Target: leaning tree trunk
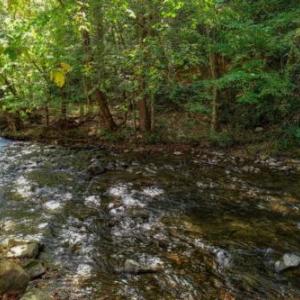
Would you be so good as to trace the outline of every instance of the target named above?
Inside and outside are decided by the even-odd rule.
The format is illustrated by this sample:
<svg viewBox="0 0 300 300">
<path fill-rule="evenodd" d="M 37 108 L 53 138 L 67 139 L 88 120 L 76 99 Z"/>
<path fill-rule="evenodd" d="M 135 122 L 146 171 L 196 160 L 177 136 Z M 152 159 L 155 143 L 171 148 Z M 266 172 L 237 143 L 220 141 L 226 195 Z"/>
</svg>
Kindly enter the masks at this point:
<svg viewBox="0 0 300 300">
<path fill-rule="evenodd" d="M 101 124 L 105 129 L 111 130 L 115 130 L 117 127 L 116 123 L 114 121 L 109 108 L 106 96 L 103 92 L 98 89 L 96 89 L 95 94 L 96 100 L 99 107 L 99 113 Z"/>
<path fill-rule="evenodd" d="M 88 31 L 84 31 L 83 38 L 84 46 L 87 52 L 87 59 L 86 64 L 89 60 L 95 63 L 95 67 L 97 71 L 97 81 L 105 79 L 104 66 L 104 54 L 105 56 L 104 37 L 105 33 L 103 12 L 104 10 L 103 3 L 95 1 L 93 6 L 89 7 L 91 8 L 93 13 L 93 19 L 95 28 L 95 38 L 94 42 L 96 46 L 94 50 L 93 50 L 91 37 Z M 112 116 L 108 103 L 107 95 L 102 91 L 98 88 L 94 91 L 95 100 L 98 105 L 100 122 L 103 128 L 109 130 L 116 130 L 117 126 Z M 87 88 L 90 83 L 88 81 Z"/>
</svg>

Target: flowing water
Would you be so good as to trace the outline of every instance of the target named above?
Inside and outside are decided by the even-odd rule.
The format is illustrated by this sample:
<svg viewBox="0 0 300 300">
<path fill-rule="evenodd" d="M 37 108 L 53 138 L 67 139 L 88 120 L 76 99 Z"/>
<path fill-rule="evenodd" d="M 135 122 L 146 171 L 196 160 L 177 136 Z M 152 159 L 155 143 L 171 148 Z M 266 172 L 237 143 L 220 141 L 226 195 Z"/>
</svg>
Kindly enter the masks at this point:
<svg viewBox="0 0 300 300">
<path fill-rule="evenodd" d="M 141 154 L 116 154 L 94 149 L 76 149 L 0 140 L 0 220 L 1 224 L 0 240 L 20 238 L 39 241 L 44 247 L 39 258 L 46 263 L 48 272 L 41 278 L 30 283 L 47 290 L 58 299 L 247 299 L 300 299 L 300 269 L 293 269 L 280 273 L 275 272 L 274 263 L 286 253 L 300 254 L 300 171 L 272 160 L 251 163 L 218 153 L 190 157 L 160 154 L 149 157 Z M 107 171 L 99 176 L 90 176 L 87 170 L 96 160 L 106 167 Z"/>
</svg>

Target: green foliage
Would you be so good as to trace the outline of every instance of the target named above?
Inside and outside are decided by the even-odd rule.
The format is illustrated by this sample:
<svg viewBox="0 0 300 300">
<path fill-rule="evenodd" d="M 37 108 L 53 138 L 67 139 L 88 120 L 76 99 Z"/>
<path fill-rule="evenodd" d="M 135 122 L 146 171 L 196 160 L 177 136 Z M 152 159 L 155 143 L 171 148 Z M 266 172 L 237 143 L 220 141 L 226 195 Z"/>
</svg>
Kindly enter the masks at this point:
<svg viewBox="0 0 300 300">
<path fill-rule="evenodd" d="M 285 129 L 282 136 L 281 137 L 279 142 L 280 148 L 281 148 L 285 150 L 292 147 L 299 147 L 300 145 L 300 126 L 297 126 L 293 125 L 295 126 L 290 126 Z"/>
<path fill-rule="evenodd" d="M 144 99 L 154 110 L 167 111 L 173 110 L 189 112 L 213 119 L 214 105 L 217 111 L 217 121 L 220 128 L 243 129 L 253 129 L 257 126 L 274 126 L 293 129 L 281 129 L 285 139 L 297 144 L 300 104 L 300 18 L 300 9 L 298 0 L 223 1 L 211 0 L 144 0 L 35 1 L 14 0 L 0 4 L 0 21 L 2 25 L 0 33 L 0 104 L 2 111 L 18 113 L 21 118 L 26 118 L 31 111 L 47 108 L 55 110 L 63 103 L 76 106 L 92 104 L 90 93 L 97 88 L 105 94 L 114 112 L 125 113 L 138 107 L 137 103 Z M 229 135 L 213 133 L 210 138 L 214 143 L 226 146 L 231 143 Z M 149 135 L 149 142 L 159 140 L 155 135 Z M 108 135 L 106 139 L 115 139 Z"/>
<path fill-rule="evenodd" d="M 186 110 L 189 112 L 203 114 L 208 115 L 210 112 L 209 108 L 205 105 L 201 103 L 197 102 L 191 102 L 186 105 Z"/>
<path fill-rule="evenodd" d="M 158 144 L 163 142 L 163 139 L 160 133 L 158 132 L 154 132 L 146 134 L 144 138 L 146 142 L 146 143 L 151 144 Z"/>
<path fill-rule="evenodd" d="M 209 136 L 209 140 L 212 145 L 215 146 L 225 148 L 233 145 L 234 143 L 234 141 L 230 134 L 226 132 L 218 132 L 220 133 L 214 132 L 210 132 Z"/>
</svg>

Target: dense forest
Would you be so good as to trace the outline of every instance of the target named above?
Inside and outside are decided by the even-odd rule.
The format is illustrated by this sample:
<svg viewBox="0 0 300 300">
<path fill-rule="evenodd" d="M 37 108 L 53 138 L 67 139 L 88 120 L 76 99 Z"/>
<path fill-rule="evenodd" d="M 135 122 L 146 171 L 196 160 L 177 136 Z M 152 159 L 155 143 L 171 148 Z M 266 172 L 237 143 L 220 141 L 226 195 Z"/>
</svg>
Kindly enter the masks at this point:
<svg viewBox="0 0 300 300">
<path fill-rule="evenodd" d="M 300 4 L 300 0 L 0 0 L 0 300 L 254 300 L 300 299 Z"/>
<path fill-rule="evenodd" d="M 177 142 L 200 143 L 205 140 L 221 145 L 241 144 L 268 141 L 276 148 L 283 149 L 299 145 L 300 137 L 300 6 L 298 0 L 259 0 L 255 1 L 237 0 L 92 0 L 84 1 L 62 0 L 2 0 L 0 4 L 0 101 L 2 131 L 9 135 L 31 135 L 48 136 L 67 131 L 73 137 L 100 137 L 111 141 L 115 141 L 139 137 L 148 142 Z"/>
</svg>

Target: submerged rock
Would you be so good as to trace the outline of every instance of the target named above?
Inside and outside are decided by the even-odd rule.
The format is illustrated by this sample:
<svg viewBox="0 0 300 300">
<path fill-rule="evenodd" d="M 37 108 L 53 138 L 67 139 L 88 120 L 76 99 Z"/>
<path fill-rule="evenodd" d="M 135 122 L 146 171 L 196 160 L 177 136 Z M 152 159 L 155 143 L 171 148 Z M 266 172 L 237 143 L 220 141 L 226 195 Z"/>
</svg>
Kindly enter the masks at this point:
<svg viewBox="0 0 300 300">
<path fill-rule="evenodd" d="M 92 195 L 87 197 L 86 197 L 84 201 L 85 205 L 90 208 L 98 208 L 100 206 L 101 202 L 100 198 L 98 196 Z"/>
<path fill-rule="evenodd" d="M 39 243 L 38 243 L 34 241 L 26 243 L 17 245 L 9 249 L 6 255 L 7 258 L 33 258 L 37 257 L 39 253 L 40 247 Z"/>
<path fill-rule="evenodd" d="M 6 231 L 11 231 L 15 230 L 16 226 L 16 224 L 14 221 L 10 220 L 7 220 L 2 222 L 1 221 L 0 226 L 1 230 Z"/>
<path fill-rule="evenodd" d="M 88 172 L 89 177 L 92 177 L 100 175 L 106 172 L 106 168 L 102 165 L 102 163 L 96 160 L 95 160 L 88 166 L 87 170 L 87 174 Z"/>
<path fill-rule="evenodd" d="M 42 263 L 36 260 L 32 260 L 24 266 L 24 268 L 32 280 L 33 279 L 37 278 L 41 276 L 46 273 L 46 268 L 44 267 Z"/>
<path fill-rule="evenodd" d="M 124 273 L 135 274 L 154 273 L 163 271 L 163 263 L 158 259 L 150 259 L 146 261 L 142 262 L 139 262 L 135 260 L 131 259 L 127 259 L 124 264 L 124 269 L 122 270 Z"/>
<path fill-rule="evenodd" d="M 47 210 L 54 211 L 61 208 L 62 206 L 63 205 L 59 202 L 54 200 L 51 200 L 47 202 L 44 205 L 44 206 Z"/>
<path fill-rule="evenodd" d="M 294 254 L 284 254 L 281 260 L 277 261 L 276 260 L 275 267 L 276 272 L 281 272 L 290 268 L 292 268 L 300 266 L 300 256 L 298 256 Z"/>
<path fill-rule="evenodd" d="M 35 289 L 30 290 L 24 294 L 20 300 L 49 300 L 53 299 L 48 293 L 39 289 L 35 288 Z"/>
<path fill-rule="evenodd" d="M 177 156 L 183 155 L 184 154 L 180 151 L 175 151 L 173 154 Z"/>
<path fill-rule="evenodd" d="M 4 294 L 18 294 L 23 292 L 26 288 L 28 284 L 30 279 L 28 274 L 25 272 L 23 268 L 14 262 L 6 260 L 2 260 L 1 262 L 0 260 L 0 296 Z"/>
<path fill-rule="evenodd" d="M 214 253 L 216 257 L 216 261 L 221 269 L 229 268 L 231 265 L 231 263 L 232 259 L 230 254 L 226 251 L 222 249 L 218 249 L 214 251 Z"/>
<path fill-rule="evenodd" d="M 259 133 L 265 130 L 264 129 L 263 127 L 256 127 L 255 130 L 256 133 Z"/>
</svg>

